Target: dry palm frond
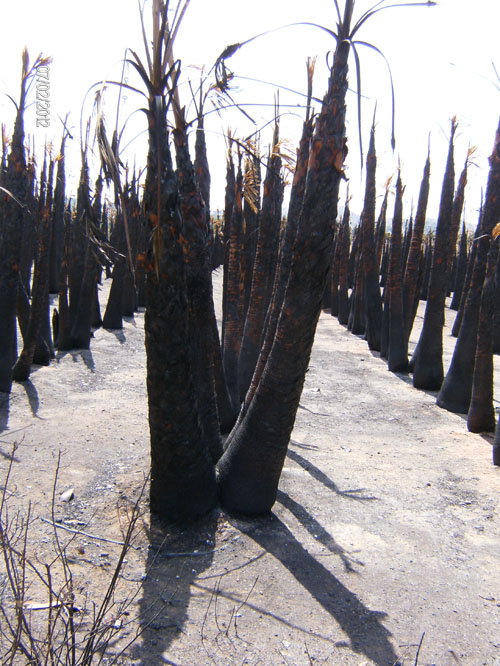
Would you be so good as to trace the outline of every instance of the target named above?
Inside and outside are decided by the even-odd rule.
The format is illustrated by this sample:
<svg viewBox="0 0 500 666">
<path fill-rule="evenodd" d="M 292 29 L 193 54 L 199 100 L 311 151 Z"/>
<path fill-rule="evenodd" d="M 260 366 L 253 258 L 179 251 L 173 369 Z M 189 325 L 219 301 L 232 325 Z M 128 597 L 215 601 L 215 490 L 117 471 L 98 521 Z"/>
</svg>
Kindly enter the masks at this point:
<svg viewBox="0 0 500 666">
<path fill-rule="evenodd" d="M 494 227 L 492 231 L 492 239 L 495 240 L 500 234 L 500 222 L 499 221 Z"/>
<path fill-rule="evenodd" d="M 273 149 L 272 156 L 276 155 L 281 158 L 285 170 L 290 174 L 294 174 L 296 165 L 296 158 L 297 154 L 292 142 L 288 139 L 280 139 Z"/>
<path fill-rule="evenodd" d="M 245 200 L 248 204 L 253 212 L 257 214 L 258 212 L 259 184 L 259 175 L 256 166 L 255 160 L 247 156 L 245 163 L 245 167 L 243 185 L 243 195 Z M 255 151 L 255 145 L 251 145 L 251 149 Z"/>
</svg>

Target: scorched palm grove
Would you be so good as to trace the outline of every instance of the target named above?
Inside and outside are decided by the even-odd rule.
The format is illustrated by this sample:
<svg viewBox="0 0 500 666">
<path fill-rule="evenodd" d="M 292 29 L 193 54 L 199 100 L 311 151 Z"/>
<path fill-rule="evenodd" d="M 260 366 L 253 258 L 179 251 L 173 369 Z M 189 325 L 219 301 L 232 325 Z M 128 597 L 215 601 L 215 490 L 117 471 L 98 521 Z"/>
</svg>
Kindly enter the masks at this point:
<svg viewBox="0 0 500 666">
<path fill-rule="evenodd" d="M 94 328 L 120 329 L 123 317 L 144 305 L 151 460 L 150 510 L 176 522 L 207 514 L 219 500 L 225 510 L 252 516 L 268 512 L 273 505 L 302 390 L 320 311 L 326 307 L 383 358 L 392 372 L 412 372 L 414 387 L 439 391 L 437 402 L 444 408 L 468 414 L 468 427 L 475 432 L 494 429 L 492 358 L 499 349 L 499 320 L 497 224 L 500 219 L 500 133 L 494 137 L 489 176 L 476 233 L 471 239 L 463 222 L 464 191 L 472 155 L 467 153 L 459 180 L 455 181 L 454 140 L 457 122 L 452 121 L 436 231 L 426 230 L 431 154 L 425 163 L 415 216 L 403 212 L 404 174 L 399 171 L 387 185 L 377 214 L 375 121 L 371 130 L 366 162 L 366 191 L 358 227 L 350 224 L 350 201 L 338 202 L 347 151 L 346 112 L 349 66 L 354 62 L 359 85 L 359 48 L 379 49 L 358 37 L 376 13 L 389 9 L 432 6 L 433 2 L 378 4 L 356 17 L 354 0 L 335 2 L 337 26 L 321 27 L 331 36 L 333 52 L 326 92 L 317 112 L 312 109 L 313 60 L 308 61 L 306 105 L 302 135 L 293 165 L 280 136 L 280 107 L 276 99 L 273 140 L 266 154 L 253 142 L 228 133 L 226 205 L 220 221 L 210 216 L 210 171 L 221 166 L 210 163 L 205 137 L 205 110 L 210 96 L 231 100 L 230 58 L 247 43 L 228 45 L 192 97 L 193 117 L 189 117 L 179 86 L 183 73 L 175 54 L 175 39 L 190 1 L 173 4 L 154 0 L 151 29 L 143 13 L 144 56 L 131 49 L 126 60 L 136 75 L 136 82 L 108 82 L 142 95 L 149 136 L 146 169 L 125 169 L 120 158 L 120 130 L 108 137 L 101 106 L 101 89 L 96 95 L 96 110 L 81 136 L 81 173 L 76 197 L 65 191 L 65 145 L 70 134 L 65 123 L 57 158 L 47 147 L 40 169 L 25 137 L 23 119 L 38 68 L 49 62 L 41 57 L 30 64 L 27 52 L 23 53 L 21 88 L 12 136 L 4 128 L 0 174 L 0 390 L 9 393 L 13 381 L 27 380 L 32 364 L 49 364 L 56 350 L 89 348 Z M 445 377 L 442 359 L 443 320 L 447 296 L 452 293 L 459 325 L 453 361 Z M 211 271 L 221 263 L 224 268 L 223 321 L 219 335 L 213 303 Z M 407 345 L 420 299 L 427 300 L 421 339 L 410 360 Z M 92 183 L 87 157 L 93 131 L 101 158 L 101 170 Z M 102 320 L 97 288 L 104 273 L 113 281 Z M 284 216 L 285 171 L 292 172 L 288 209 Z M 58 292 L 58 302 L 49 322 L 49 293 Z M 494 447 L 494 462 L 500 465 L 500 434 Z M 22 351 L 17 351 L 16 320 L 22 335 Z"/>
</svg>

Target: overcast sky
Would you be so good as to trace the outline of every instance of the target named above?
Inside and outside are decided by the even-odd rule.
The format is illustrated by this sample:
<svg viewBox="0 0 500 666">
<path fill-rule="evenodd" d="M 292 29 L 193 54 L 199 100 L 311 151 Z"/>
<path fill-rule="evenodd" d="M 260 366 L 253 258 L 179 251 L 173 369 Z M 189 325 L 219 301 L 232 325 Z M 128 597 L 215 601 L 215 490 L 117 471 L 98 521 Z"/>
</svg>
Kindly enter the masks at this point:
<svg viewBox="0 0 500 666">
<path fill-rule="evenodd" d="M 471 170 L 467 198 L 468 222 L 475 226 L 481 188 L 486 186 L 487 164 L 500 114 L 500 93 L 492 62 L 500 69 L 498 30 L 500 23 L 500 3 L 495 0 L 442 0 L 434 8 L 409 8 L 383 11 L 366 23 L 357 37 L 375 45 L 383 52 L 391 66 L 396 96 L 396 153 L 390 149 L 390 90 L 388 70 L 383 58 L 366 47 L 360 47 L 363 103 L 363 138 L 366 145 L 375 103 L 377 107 L 377 150 L 379 158 L 378 180 L 381 186 L 394 173 L 399 158 L 406 189 L 406 216 L 412 199 L 416 201 L 430 134 L 432 173 L 429 216 L 436 218 L 451 116 L 459 117 L 459 133 L 456 143 L 456 171 L 461 170 L 469 144 L 477 147 L 476 166 Z M 51 127 L 35 133 L 38 149 L 46 137 L 58 145 L 62 129 L 58 117 L 70 112 L 70 123 L 74 131 L 71 153 L 78 157 L 80 117 L 83 99 L 90 86 L 103 79 L 119 79 L 126 46 L 144 54 L 136 0 L 88 0 L 79 4 L 65 0 L 26 0 L 22 3 L 3 3 L 3 36 L 0 45 L 0 119 L 11 131 L 15 109 L 4 93 L 17 97 L 22 48 L 26 44 L 32 57 L 41 52 L 52 57 L 51 74 Z M 221 138 L 229 125 L 242 138 L 271 120 L 276 89 L 283 86 L 303 93 L 306 89 L 305 63 L 307 56 L 318 56 L 313 93 L 321 99 L 327 83 L 326 54 L 335 48 L 331 37 L 317 28 L 300 26 L 269 34 L 242 48 L 228 63 L 237 76 L 235 95 L 255 121 L 254 125 L 237 111 L 222 117 L 212 112 L 207 121 L 213 187 L 212 208 L 222 206 L 224 189 L 224 146 Z M 273 28 L 299 21 L 315 22 L 334 29 L 336 15 L 333 0 L 192 0 L 177 43 L 176 56 L 182 60 L 185 75 L 196 88 L 201 71 L 192 66 L 209 68 L 226 46 Z M 349 176 L 353 210 L 359 210 L 362 186 L 355 112 L 356 98 L 353 91 L 348 97 Z M 303 121 L 302 96 L 281 90 L 282 136 L 296 146 Z M 130 122 L 122 146 L 132 139 L 127 158 L 132 161 L 135 149 L 139 165 L 144 165 L 145 136 L 139 134 L 145 127 L 145 117 L 136 113 Z M 122 109 L 121 122 L 143 103 L 140 98 L 128 94 Z M 26 115 L 26 131 L 34 132 L 36 113 L 32 105 Z M 114 126 L 114 102 L 111 94 L 106 109 L 109 127 Z M 357 0 L 356 17 L 372 6 L 373 0 Z M 350 87 L 356 89 L 354 61 L 350 62 Z M 183 103 L 189 104 L 189 89 L 186 83 L 181 90 Z M 92 98 L 90 94 L 83 108 L 85 119 L 91 111 Z M 69 164 L 75 178 L 78 174 L 77 157 Z M 265 152 L 270 134 L 262 133 L 262 146 Z M 130 71 L 129 82 L 140 84 Z M 250 83 L 250 77 L 266 83 Z M 149 6 L 147 2 L 146 19 L 149 24 Z"/>
</svg>

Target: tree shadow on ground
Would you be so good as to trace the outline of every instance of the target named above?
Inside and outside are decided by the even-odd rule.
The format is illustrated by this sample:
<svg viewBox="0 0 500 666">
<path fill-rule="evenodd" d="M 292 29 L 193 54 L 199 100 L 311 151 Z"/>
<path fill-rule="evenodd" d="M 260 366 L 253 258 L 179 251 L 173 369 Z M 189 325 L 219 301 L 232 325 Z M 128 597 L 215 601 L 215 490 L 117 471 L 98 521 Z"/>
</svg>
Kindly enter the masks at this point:
<svg viewBox="0 0 500 666">
<path fill-rule="evenodd" d="M 184 628 L 188 615 L 193 583 L 200 573 L 210 567 L 213 561 L 215 537 L 219 515 L 215 510 L 209 517 L 186 527 L 177 527 L 152 517 L 148 535 L 148 554 L 146 564 L 146 572 L 142 588 L 142 596 L 139 603 L 141 642 L 134 645 L 131 651 L 136 663 L 142 666 L 157 666 L 157 664 L 176 664 L 162 656 L 179 633 L 185 633 Z"/>
<path fill-rule="evenodd" d="M 340 558 L 346 572 L 353 573 L 357 573 L 354 564 L 364 567 L 364 563 L 352 557 L 345 549 L 341 547 L 322 525 L 300 504 L 293 499 L 285 492 L 278 489 L 277 500 L 284 507 L 290 511 L 300 523 L 313 537 L 317 542 L 321 544 L 330 552 Z"/>
<path fill-rule="evenodd" d="M 27 396 L 31 412 L 34 417 L 37 417 L 40 403 L 38 393 L 33 383 L 29 380 L 20 383 L 25 391 Z"/>
<path fill-rule="evenodd" d="M 373 611 L 366 606 L 324 566 L 320 563 L 307 551 L 283 522 L 273 514 L 257 527 L 251 527 L 246 530 L 247 535 L 278 560 L 325 610 L 331 615 L 348 637 L 351 649 L 371 660 L 378 666 L 391 666 L 397 662 L 397 657 L 389 640 L 390 632 L 382 625 L 382 619 L 388 614 L 378 611 Z M 245 526 L 238 527 L 245 532 Z"/>
<path fill-rule="evenodd" d="M 95 372 L 95 364 L 92 353 L 90 349 L 82 349 L 78 350 L 57 351 L 56 356 L 56 361 L 57 363 L 69 353 L 76 364 L 80 358 L 89 370 L 93 373 Z"/>
<path fill-rule="evenodd" d="M 126 336 L 123 330 L 124 329 L 104 329 L 107 331 L 113 334 L 120 343 L 120 344 L 124 344 L 126 341 Z"/>
<path fill-rule="evenodd" d="M 327 488 L 340 496 L 359 501 L 371 501 L 379 499 L 373 496 L 360 495 L 366 490 L 362 488 L 346 490 L 340 490 L 333 480 L 332 480 L 320 469 L 308 460 L 296 452 L 289 448 L 287 452 L 287 457 L 291 460 L 295 462 L 312 476 L 316 480 L 321 483 Z M 296 443 L 292 441 L 291 444 L 295 445 Z"/>
</svg>

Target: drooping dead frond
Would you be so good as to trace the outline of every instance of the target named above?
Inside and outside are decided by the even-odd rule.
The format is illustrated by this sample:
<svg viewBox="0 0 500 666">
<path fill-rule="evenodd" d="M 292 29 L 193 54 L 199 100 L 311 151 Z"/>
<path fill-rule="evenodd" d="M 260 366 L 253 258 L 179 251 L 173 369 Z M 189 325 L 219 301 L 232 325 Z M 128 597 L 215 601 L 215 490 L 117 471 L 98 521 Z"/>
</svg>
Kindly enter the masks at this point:
<svg viewBox="0 0 500 666">
<path fill-rule="evenodd" d="M 272 156 L 275 155 L 280 157 L 285 171 L 292 175 L 295 173 L 296 161 L 297 154 L 294 146 L 290 140 L 284 138 L 279 140 L 277 144 L 274 146 Z"/>
</svg>

